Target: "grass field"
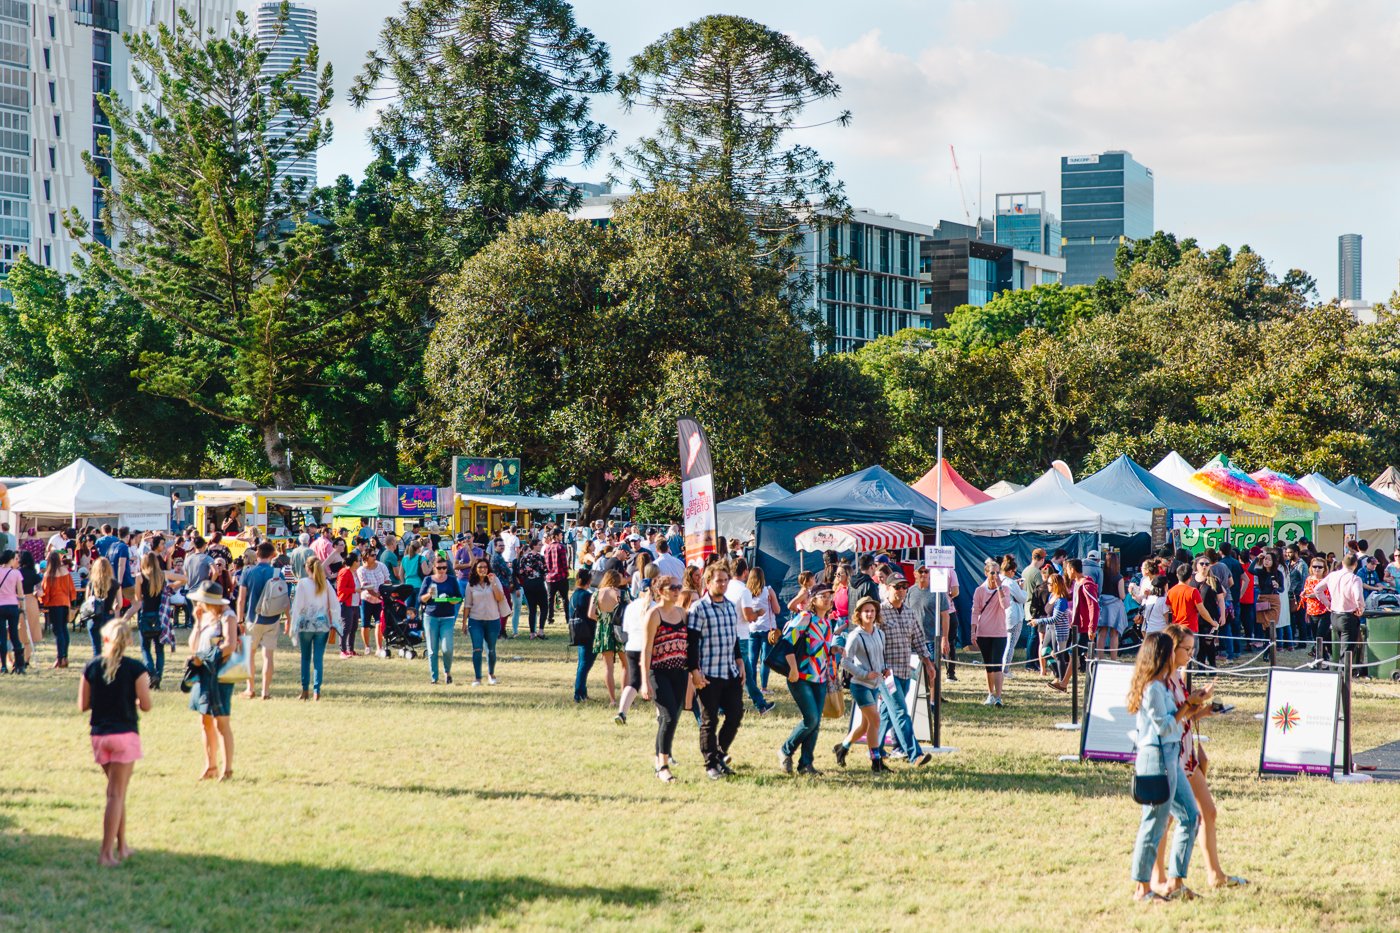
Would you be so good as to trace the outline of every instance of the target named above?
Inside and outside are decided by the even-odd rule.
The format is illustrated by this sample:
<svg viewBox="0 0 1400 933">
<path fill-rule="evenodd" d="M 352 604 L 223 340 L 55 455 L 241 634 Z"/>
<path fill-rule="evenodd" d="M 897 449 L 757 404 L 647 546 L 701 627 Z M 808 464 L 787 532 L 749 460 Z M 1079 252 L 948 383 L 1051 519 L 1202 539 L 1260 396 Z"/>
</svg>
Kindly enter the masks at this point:
<svg viewBox="0 0 1400 933">
<path fill-rule="evenodd" d="M 284 643 L 273 701 L 234 700 L 235 781 L 203 784 L 198 722 L 178 691 L 163 691 L 141 725 L 146 757 L 137 767 L 129 802 L 129 837 L 138 854 L 116 871 L 96 868 L 104 787 L 74 702 L 78 670 L 0 679 L 0 930 L 179 930 L 655 929 L 660 930 L 1392 930 L 1400 926 L 1399 784 L 1341 786 L 1317 780 L 1260 780 L 1256 775 L 1263 697 L 1260 683 L 1231 680 L 1217 690 L 1240 711 L 1207 722 L 1226 868 L 1256 882 L 1244 890 L 1206 894 L 1195 903 L 1144 908 L 1129 901 L 1128 858 L 1138 819 L 1124 767 L 1059 763 L 1057 755 L 1077 751 L 1078 735 L 1052 729 L 1068 716 L 1068 701 L 1025 674 L 1010 681 L 1004 709 L 985 709 L 971 673 L 952 687 L 944 740 L 961 751 L 878 780 L 858 765 L 842 772 L 830 758 L 836 728 L 824 729 L 818 760 L 824 778 L 796 780 L 778 773 L 774 751 L 795 721 L 785 689 L 777 713 L 747 719 L 732 750 L 739 776 L 717 785 L 702 777 L 693 720 L 684 717 L 677 737 L 678 783 L 656 782 L 648 759 L 655 729 L 648 704 L 639 704 L 629 727 L 616 727 L 604 701 L 577 708 L 571 701 L 572 662 L 556 627 L 552 640 L 501 642 L 500 687 L 469 688 L 470 656 L 458 652 L 456 687 L 429 687 L 425 661 L 327 658 L 325 698 L 318 704 L 298 703 L 294 655 Z M 1400 738 L 1400 685 L 1359 686 L 1355 697 L 1357 750 Z M 590 692 L 607 696 L 596 668 Z M 1190 883 L 1206 884 L 1198 857 Z"/>
</svg>

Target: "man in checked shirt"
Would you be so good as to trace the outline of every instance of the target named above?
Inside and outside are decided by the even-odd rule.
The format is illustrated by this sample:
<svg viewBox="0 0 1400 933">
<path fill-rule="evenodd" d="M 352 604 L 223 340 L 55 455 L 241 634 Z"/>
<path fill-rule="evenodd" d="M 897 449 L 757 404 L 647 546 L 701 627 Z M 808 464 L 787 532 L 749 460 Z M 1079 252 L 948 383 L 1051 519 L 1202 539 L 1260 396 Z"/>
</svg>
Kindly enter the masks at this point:
<svg viewBox="0 0 1400 933">
<path fill-rule="evenodd" d="M 687 664 L 701 710 L 699 733 L 700 750 L 705 761 L 707 777 L 715 781 L 733 773 L 724 760 L 737 733 L 743 714 L 744 667 L 741 660 L 738 631 L 738 609 L 725 597 L 731 576 L 725 563 L 715 562 L 705 569 L 703 580 L 706 592 L 689 610 L 688 627 L 690 631 Z M 720 709 L 724 712 L 724 723 L 716 729 Z"/>
<path fill-rule="evenodd" d="M 894 707 L 882 702 L 880 733 L 882 739 L 892 728 L 896 744 L 912 764 L 921 767 L 932 761 L 932 755 L 922 750 L 915 736 L 913 725 L 905 705 L 910 686 L 910 653 L 920 656 L 930 684 L 937 675 L 930 656 L 918 615 L 907 602 L 908 582 L 896 573 L 885 580 L 887 599 L 881 606 L 880 623 L 884 633 L 885 650 L 884 663 L 891 670 L 895 685 L 893 692 Z"/>
</svg>

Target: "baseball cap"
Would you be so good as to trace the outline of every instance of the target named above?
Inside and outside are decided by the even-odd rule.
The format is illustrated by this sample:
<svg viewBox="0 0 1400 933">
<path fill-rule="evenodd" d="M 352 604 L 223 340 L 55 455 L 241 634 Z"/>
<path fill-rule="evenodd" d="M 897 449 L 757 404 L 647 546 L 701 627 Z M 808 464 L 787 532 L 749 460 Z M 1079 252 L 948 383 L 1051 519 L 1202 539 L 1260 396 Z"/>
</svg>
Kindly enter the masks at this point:
<svg viewBox="0 0 1400 933">
<path fill-rule="evenodd" d="M 1096 548 L 1088 552 L 1086 559 L 1093 560 L 1100 560 L 1101 558 L 1100 553 Z"/>
<path fill-rule="evenodd" d="M 908 587 L 908 582 L 901 574 L 895 574 L 886 579 L 886 585 L 890 587 Z"/>
<path fill-rule="evenodd" d="M 824 594 L 829 594 L 833 592 L 833 588 L 830 584 L 822 582 L 813 586 L 809 593 L 809 597 L 813 597 Z"/>
</svg>

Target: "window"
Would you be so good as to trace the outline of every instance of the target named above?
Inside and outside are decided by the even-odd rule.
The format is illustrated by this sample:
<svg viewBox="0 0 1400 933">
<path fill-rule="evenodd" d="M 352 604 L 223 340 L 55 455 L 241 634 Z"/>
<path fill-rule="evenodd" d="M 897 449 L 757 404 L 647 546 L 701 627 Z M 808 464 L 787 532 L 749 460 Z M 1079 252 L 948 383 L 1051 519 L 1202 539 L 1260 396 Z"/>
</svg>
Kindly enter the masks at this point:
<svg viewBox="0 0 1400 933">
<path fill-rule="evenodd" d="M 48 85 L 49 96 L 51 104 L 56 104 L 56 82 L 50 81 Z"/>
<path fill-rule="evenodd" d="M 43 183 L 45 200 L 50 202 L 52 199 L 52 191 L 51 189 L 52 183 L 50 179 L 44 179 Z"/>
<path fill-rule="evenodd" d="M 51 49 L 46 46 L 43 50 L 43 55 L 45 67 L 46 70 L 51 70 Z"/>
<path fill-rule="evenodd" d="M 49 212 L 48 215 L 49 228 L 52 235 L 56 235 L 57 231 L 56 214 L 55 212 Z"/>
<path fill-rule="evenodd" d="M 51 38 L 56 38 L 56 17 L 51 15 L 48 18 L 49 33 Z"/>
<path fill-rule="evenodd" d="M 51 246 L 48 244 L 43 245 L 44 261 L 45 266 L 51 267 L 53 263 Z"/>
<path fill-rule="evenodd" d="M 56 147 L 48 147 L 48 153 L 49 161 L 51 169 L 56 169 Z"/>
<path fill-rule="evenodd" d="M 61 116 L 56 114 L 55 114 L 53 118 L 54 127 L 55 131 L 55 135 L 61 138 Z"/>
</svg>

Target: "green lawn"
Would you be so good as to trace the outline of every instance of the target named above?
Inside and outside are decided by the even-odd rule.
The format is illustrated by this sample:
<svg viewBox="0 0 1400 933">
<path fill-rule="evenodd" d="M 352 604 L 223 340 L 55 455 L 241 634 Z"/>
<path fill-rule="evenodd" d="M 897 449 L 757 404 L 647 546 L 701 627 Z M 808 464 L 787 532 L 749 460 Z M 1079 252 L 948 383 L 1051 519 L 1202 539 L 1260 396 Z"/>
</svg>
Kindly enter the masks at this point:
<svg viewBox="0 0 1400 933">
<path fill-rule="evenodd" d="M 202 761 L 197 719 L 178 691 L 162 692 L 142 726 L 146 757 L 137 767 L 129 804 L 129 838 L 139 853 L 119 870 L 97 870 L 103 780 L 89 753 L 85 718 L 75 710 L 77 669 L 0 681 L 0 930 L 408 930 L 461 928 L 723 930 L 768 929 L 845 930 L 1382 930 L 1400 925 L 1399 784 L 1340 786 L 1317 780 L 1258 780 L 1260 682 L 1228 680 L 1217 691 L 1240 711 L 1208 722 L 1226 868 L 1257 882 L 1246 890 L 1207 894 L 1197 903 L 1145 908 L 1129 903 L 1128 858 L 1138 819 L 1124 767 L 1059 763 L 1056 756 L 1078 750 L 1078 735 L 1052 729 L 1068 716 L 1068 701 L 1025 674 L 1010 681 L 1005 709 L 987 709 L 970 673 L 952 688 L 944 741 L 962 750 L 925 768 L 876 779 L 861 767 L 840 771 L 829 755 L 836 729 L 824 732 L 818 760 L 824 779 L 794 781 L 776 769 L 775 750 L 793 723 L 793 706 L 783 690 L 777 713 L 747 720 L 732 750 L 740 775 L 717 785 L 702 777 L 693 720 L 683 719 L 677 738 L 678 783 L 656 782 L 649 760 L 655 726 L 646 703 L 622 729 L 602 701 L 578 709 L 571 701 L 572 665 L 556 626 L 552 640 L 503 642 L 498 688 L 429 687 L 425 661 L 327 658 L 326 697 L 317 705 L 296 702 L 295 655 L 283 648 L 274 701 L 234 701 L 235 780 L 230 784 L 197 783 Z M 1400 685 L 1359 686 L 1356 696 L 1357 750 L 1400 738 Z M 458 652 L 457 675 L 469 683 L 470 655 Z M 595 669 L 592 694 L 607 696 Z M 1191 882 L 1205 886 L 1199 858 Z"/>
</svg>

